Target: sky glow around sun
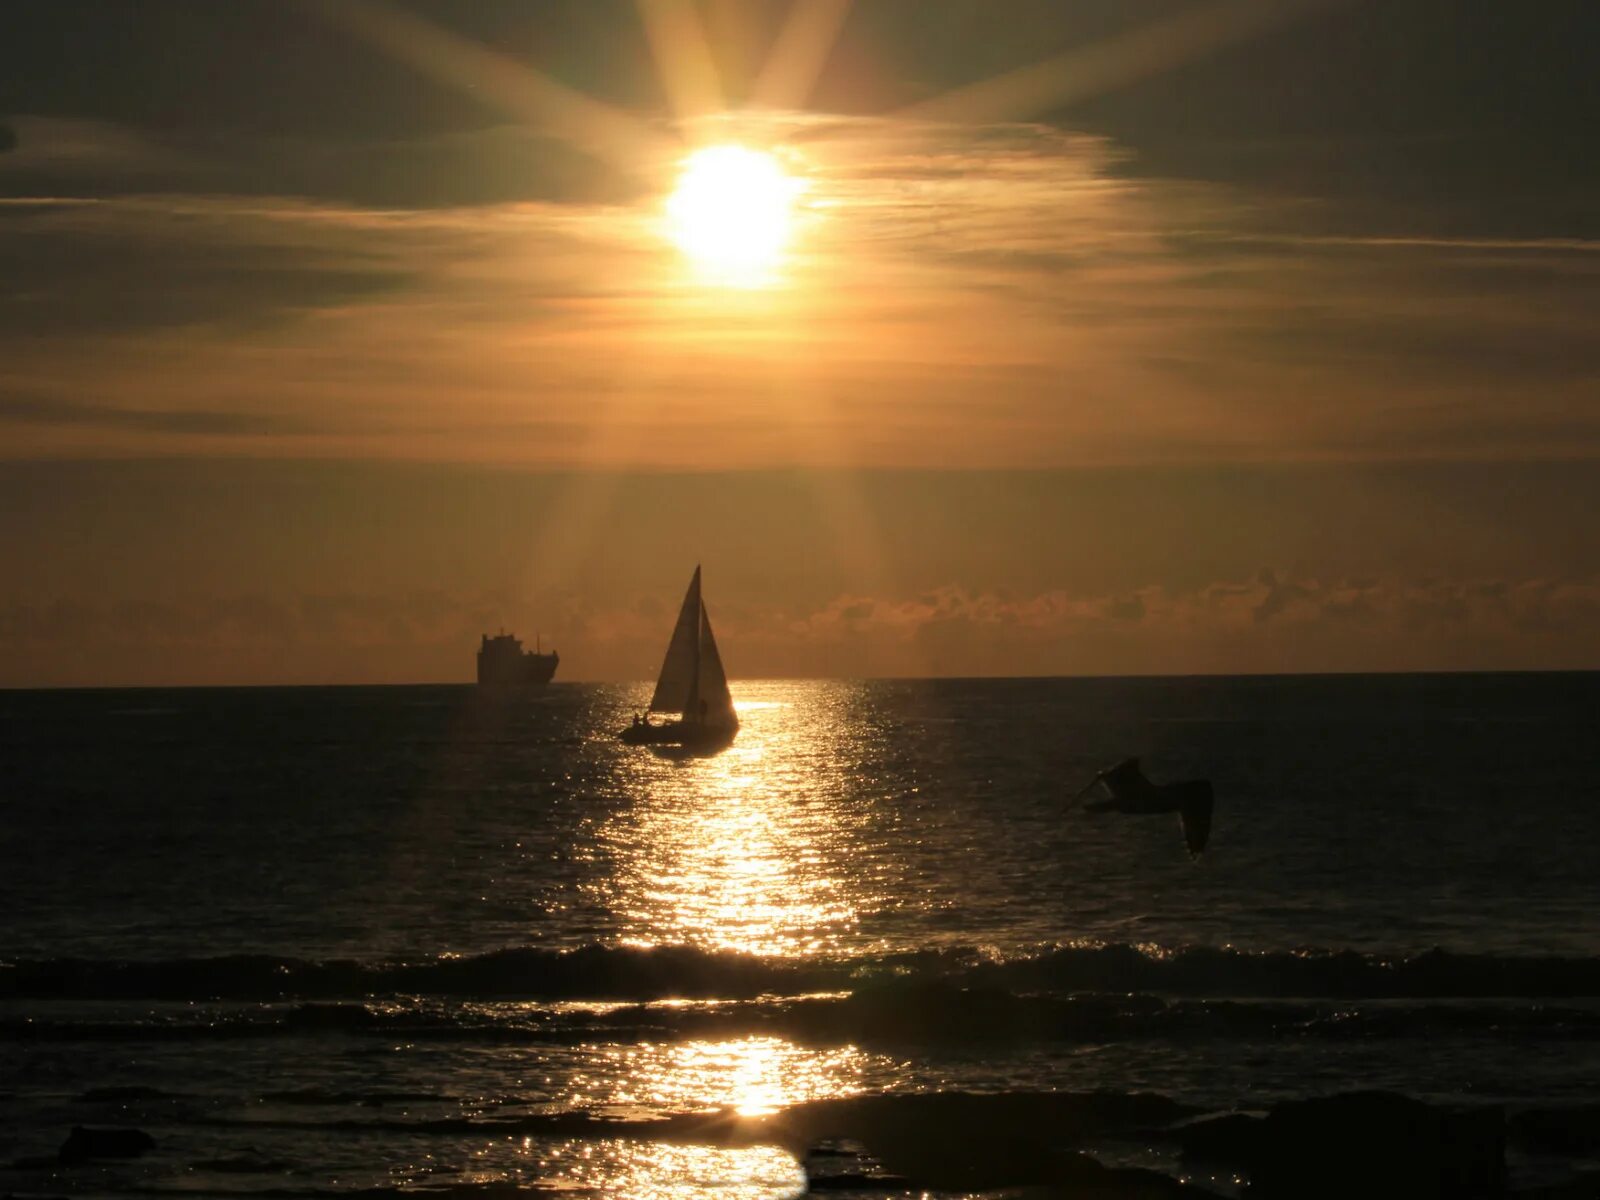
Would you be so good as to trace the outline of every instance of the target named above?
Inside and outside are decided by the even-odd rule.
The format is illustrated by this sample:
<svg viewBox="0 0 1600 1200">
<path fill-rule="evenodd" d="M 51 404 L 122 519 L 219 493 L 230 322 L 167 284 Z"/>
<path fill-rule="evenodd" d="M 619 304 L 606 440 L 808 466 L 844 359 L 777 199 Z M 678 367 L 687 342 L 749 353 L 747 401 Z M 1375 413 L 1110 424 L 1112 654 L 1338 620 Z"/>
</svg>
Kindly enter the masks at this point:
<svg viewBox="0 0 1600 1200">
<path fill-rule="evenodd" d="M 730 143 L 702 147 L 684 159 L 676 185 L 666 204 L 668 234 L 705 280 L 730 286 L 755 287 L 771 281 L 793 236 L 795 202 L 805 185 L 787 173 L 773 154 Z"/>
<path fill-rule="evenodd" d="M 1600 540 L 1580 514 L 1600 510 L 1600 157 L 1574 154 L 1594 126 L 1592 70 L 1559 48 L 1592 43 L 1600 4 L 1424 5 L 1373 53 L 1370 6 L 1333 0 L 1005 5 L 1006 21 L 969 2 L 587 0 L 581 5 L 384 0 L 273 7 L 146 0 L 161 19 L 105 21 L 95 0 L 17 6 L 1 49 L 0 253 L 0 563 L 0 687 L 403 682 L 462 678 L 464 645 L 502 624 L 562 649 L 561 679 L 633 680 L 660 661 L 657 603 L 690 558 L 716 571 L 719 631 L 737 676 L 1600 669 Z M 727 890 L 685 892 L 681 929 L 739 926 L 744 952 L 790 936 L 767 908 L 765 860 L 734 805 L 712 845 L 740 851 Z"/>
</svg>

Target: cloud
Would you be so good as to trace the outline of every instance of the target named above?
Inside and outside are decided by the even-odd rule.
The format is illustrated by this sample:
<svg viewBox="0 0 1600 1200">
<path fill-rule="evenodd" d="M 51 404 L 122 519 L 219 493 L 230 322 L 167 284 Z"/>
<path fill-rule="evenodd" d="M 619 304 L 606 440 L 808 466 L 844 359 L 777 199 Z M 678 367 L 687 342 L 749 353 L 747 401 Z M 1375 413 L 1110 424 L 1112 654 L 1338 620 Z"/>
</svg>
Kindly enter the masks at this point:
<svg viewBox="0 0 1600 1200">
<path fill-rule="evenodd" d="M 409 139 L 142 130 L 107 121 L 28 116 L 14 119 L 13 152 L 0 162 L 0 196 L 47 196 L 104 199 L 148 195 L 225 195 L 332 203 L 377 209 L 439 209 L 529 201 L 578 204 L 623 204 L 639 197 L 642 178 L 610 169 L 567 142 L 522 126 L 504 125 L 429 134 Z M 645 177 L 661 164 L 643 164 Z"/>
<path fill-rule="evenodd" d="M 1313 593 L 1305 586 L 1288 581 L 1280 581 L 1271 569 L 1264 569 L 1257 577 L 1257 583 L 1264 591 L 1252 610 L 1253 619 L 1259 623 L 1266 622 L 1313 603 Z"/>
<path fill-rule="evenodd" d="M 43 197 L 30 203 L 0 203 L 0 341 L 44 335 L 69 336 L 140 333 L 159 328 L 256 323 L 373 298 L 397 288 L 411 271 L 394 253 L 342 242 L 333 228 L 297 219 L 303 207 L 285 203 L 266 213 L 235 201 L 154 199 L 86 203 Z"/>
<path fill-rule="evenodd" d="M 1092 595 L 1060 590 L 1020 597 L 950 586 L 913 597 L 841 596 L 822 608 L 787 621 L 781 633 L 802 647 L 827 648 L 831 662 L 869 661 L 890 674 L 952 674 L 1307 671 L 1489 668 L 1531 664 L 1578 668 L 1600 662 L 1600 580 L 1322 579 L 1262 569 L 1253 579 L 1218 581 L 1188 590 L 1154 585 L 1121 594 Z M 728 638 L 729 644 L 760 645 L 785 654 L 770 630 L 747 628 Z"/>
<path fill-rule="evenodd" d="M 719 641 L 735 675 L 745 678 L 815 674 L 878 675 L 1172 674 L 1397 669 L 1593 668 L 1600 665 L 1600 579 L 1319 579 L 1263 569 L 1255 577 L 1181 589 L 1153 585 L 1128 592 L 1098 595 L 1056 590 L 1020 596 L 948 585 L 908 596 L 843 594 L 814 609 L 796 611 L 732 601 L 716 609 Z M 636 678 L 655 666 L 670 618 L 654 597 L 605 598 L 569 591 L 520 596 L 502 592 L 463 593 L 434 588 L 380 593 L 236 594 L 174 602 L 140 597 L 99 604 L 65 599 L 0 607 L 0 644 L 16 672 L 45 665 L 60 683 L 72 663 L 116 666 L 117 682 L 336 681 L 413 681 L 468 678 L 478 635 L 507 625 L 562 651 L 565 678 Z"/>
<path fill-rule="evenodd" d="M 216 186 L 205 157 L 126 131 L 78 122 L 28 153 L 83 181 L 79 195 L 17 194 L 0 203 L 0 389 L 137 411 L 337 413 L 321 443 L 296 442 L 296 452 L 547 464 L 694 468 L 817 465 L 1032 467 L 1131 462 L 1597 456 L 1600 419 L 1589 400 L 1600 377 L 1592 336 L 1600 259 L 1584 241 L 1369 237 L 1339 240 L 1293 224 L 1298 207 L 1228 186 L 1120 175 L 1125 149 L 1105 139 L 1029 125 L 966 127 L 904 120 L 776 115 L 747 119 L 727 132 L 777 142 L 810 184 L 785 288 L 733 293 L 701 286 L 659 231 L 657 197 L 510 201 L 379 208 L 334 199 L 188 191 L 124 194 L 95 182 L 161 170 L 168 188 Z M 152 423 L 76 440 L 65 420 L 12 445 L 23 455 L 215 453 L 203 432 Z M 432 139 L 477 162 L 527 136 L 494 130 Z M 264 429 L 256 453 L 285 452 Z"/>
<path fill-rule="evenodd" d="M 248 437 L 266 434 L 306 434 L 326 427 L 280 414 L 231 410 L 125 409 L 108 406 L 12 395 L 0 395 L 0 420 L 51 425 L 95 427 L 130 431 Z"/>
<path fill-rule="evenodd" d="M 93 190 L 97 181 L 114 182 L 124 188 L 139 182 L 149 187 L 166 180 L 189 182 L 193 177 L 193 164 L 164 144 L 159 136 L 116 122 L 77 118 L 18 115 L 5 124 L 4 149 L 10 152 L 0 166 L 0 194 L 11 194 L 12 190 L 42 181 L 61 181 L 72 195 L 78 187 Z M 183 190 L 159 186 L 155 190 Z"/>
</svg>

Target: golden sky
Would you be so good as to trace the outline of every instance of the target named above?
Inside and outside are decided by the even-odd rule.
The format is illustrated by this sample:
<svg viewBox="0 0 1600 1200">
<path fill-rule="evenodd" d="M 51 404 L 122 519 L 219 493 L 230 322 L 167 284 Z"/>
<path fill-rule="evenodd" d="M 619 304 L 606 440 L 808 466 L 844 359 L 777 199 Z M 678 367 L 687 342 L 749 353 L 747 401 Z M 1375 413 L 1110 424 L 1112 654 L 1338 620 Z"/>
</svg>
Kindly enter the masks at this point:
<svg viewBox="0 0 1600 1200">
<path fill-rule="evenodd" d="M 1593 168 L 1572 161 L 1577 69 L 1548 29 L 1492 31 L 1437 5 L 1231 3 L 1019 4 L 991 38 L 970 4 L 622 5 L 609 26 L 570 6 L 328 4 L 207 16 L 179 4 L 120 31 L 26 5 L 0 120 L 0 490 L 13 501 L 1 518 L 0 683 L 339 681 L 464 678 L 480 624 L 550 632 L 575 678 L 647 676 L 668 607 L 695 561 L 706 562 L 708 595 L 733 673 L 884 674 L 1592 666 L 1600 664 L 1600 562 L 1589 478 L 1600 444 L 1600 261 Z M 238 65 L 241 81 L 154 82 L 163 36 Z M 754 186 L 693 175 L 696 151 L 734 145 L 772 175 Z M 764 248 L 732 269 L 716 255 L 753 221 Z M 50 52 L 90 68 L 132 38 L 114 67 L 61 79 Z M 1428 56 L 1443 40 L 1477 65 L 1457 78 Z"/>
</svg>

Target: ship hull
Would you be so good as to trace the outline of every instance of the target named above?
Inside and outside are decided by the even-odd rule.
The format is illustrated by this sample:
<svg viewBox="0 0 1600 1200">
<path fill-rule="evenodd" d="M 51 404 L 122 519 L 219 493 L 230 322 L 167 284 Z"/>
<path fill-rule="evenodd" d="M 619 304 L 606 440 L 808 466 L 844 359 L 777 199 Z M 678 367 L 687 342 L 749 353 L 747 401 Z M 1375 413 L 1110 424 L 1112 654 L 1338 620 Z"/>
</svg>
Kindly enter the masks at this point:
<svg viewBox="0 0 1600 1200">
<path fill-rule="evenodd" d="M 548 654 L 522 650 L 522 643 L 510 637 L 484 638 L 482 650 L 478 651 L 478 686 L 485 688 L 523 688 L 543 686 L 555 677 L 555 669 L 563 658 L 553 650 Z"/>
<path fill-rule="evenodd" d="M 500 687 L 542 686 L 552 681 L 560 658 L 554 654 L 545 655 L 529 653 L 514 658 L 504 657 L 486 660 L 481 654 L 477 666 L 477 681 L 480 686 Z"/>
</svg>

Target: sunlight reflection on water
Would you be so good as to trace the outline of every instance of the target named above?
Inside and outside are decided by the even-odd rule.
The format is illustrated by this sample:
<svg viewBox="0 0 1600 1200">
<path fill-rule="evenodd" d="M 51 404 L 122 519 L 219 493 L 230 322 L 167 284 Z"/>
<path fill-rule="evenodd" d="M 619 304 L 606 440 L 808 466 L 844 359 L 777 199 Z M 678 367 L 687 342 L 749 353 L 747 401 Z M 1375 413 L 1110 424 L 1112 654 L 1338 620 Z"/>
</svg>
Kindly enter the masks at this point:
<svg viewBox="0 0 1600 1200">
<path fill-rule="evenodd" d="M 866 839 L 863 810 L 843 784 L 864 731 L 847 703 L 793 705 L 778 695 L 738 701 L 742 730 L 733 746 L 711 757 L 673 761 L 637 747 L 617 765 L 635 801 L 608 819 L 595 834 L 615 865 L 609 875 L 587 884 L 621 920 L 625 945 L 687 945 L 765 955 L 793 956 L 840 953 L 857 930 L 862 910 L 878 903 L 869 880 L 851 876 L 845 868 Z"/>
<path fill-rule="evenodd" d="M 550 1101 L 558 1111 L 584 1111 L 606 1119 L 644 1120 L 670 1113 L 715 1113 L 717 1125 L 731 1129 L 739 1118 L 760 1118 L 805 1102 L 897 1088 L 904 1079 L 904 1063 L 885 1055 L 865 1052 L 854 1046 L 812 1049 L 779 1037 L 753 1035 L 742 1037 L 628 1044 L 590 1043 L 574 1046 L 570 1071 L 561 1071 L 566 1087 Z M 504 1165 L 506 1179 L 522 1178 L 522 1172 L 544 1184 L 603 1188 L 606 1195 L 658 1197 L 673 1200 L 725 1195 L 760 1197 L 794 1197 L 805 1180 L 792 1154 L 775 1146 L 698 1146 L 619 1139 L 577 1139 L 558 1142 L 529 1138 L 487 1149 L 492 1161 L 509 1148 L 514 1157 Z"/>
<path fill-rule="evenodd" d="M 861 914 L 882 903 L 881 884 L 848 867 L 874 839 L 868 808 L 848 782 L 871 732 L 857 709 L 858 691 L 836 690 L 821 704 L 814 685 L 804 705 L 794 704 L 781 683 L 735 689 L 742 730 L 732 746 L 711 757 L 674 760 L 632 747 L 616 762 L 617 782 L 629 799 L 593 831 L 597 856 L 610 864 L 583 886 L 619 920 L 621 943 L 640 946 L 677 945 L 787 957 L 842 954 L 857 948 Z M 749 1036 L 718 1040 L 585 1046 L 580 1086 L 564 1101 L 576 1107 L 620 1112 L 731 1110 L 742 1116 L 762 1116 L 802 1102 L 853 1095 L 896 1076 L 896 1063 L 850 1046 L 813 1050 L 775 1036 Z M 712 1148 L 631 1143 L 558 1149 L 539 1165 L 550 1176 L 579 1185 L 602 1184 L 614 1194 L 672 1200 L 724 1190 L 740 1196 L 792 1196 L 805 1180 L 792 1156 L 773 1147 Z"/>
<path fill-rule="evenodd" d="M 776 1037 L 751 1036 L 718 1041 L 698 1040 L 678 1043 L 588 1047 L 595 1074 L 596 1094 L 573 1098 L 577 1104 L 610 1107 L 644 1106 L 649 1109 L 679 1112 L 729 1108 L 743 1116 L 765 1115 L 796 1103 L 855 1094 L 863 1090 L 862 1078 L 870 1057 L 853 1046 L 813 1051 Z M 608 1067 L 618 1068 L 617 1078 L 607 1080 Z"/>
<path fill-rule="evenodd" d="M 794 1157 L 775 1147 L 727 1148 L 638 1141 L 569 1141 L 555 1146 L 530 1145 L 525 1151 L 541 1185 L 577 1189 L 603 1189 L 603 1194 L 639 1200 L 697 1200 L 709 1196 L 736 1196 L 743 1200 L 762 1200 L 796 1196 L 805 1184 L 804 1175 Z"/>
</svg>

